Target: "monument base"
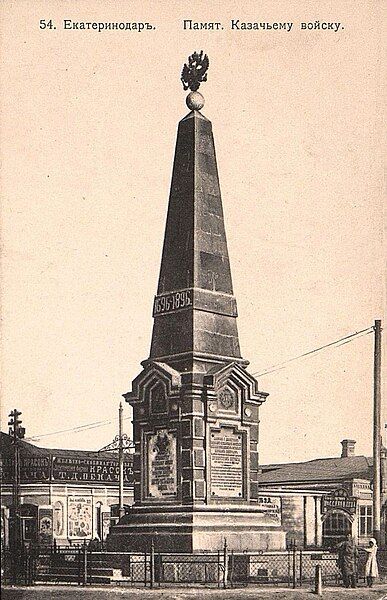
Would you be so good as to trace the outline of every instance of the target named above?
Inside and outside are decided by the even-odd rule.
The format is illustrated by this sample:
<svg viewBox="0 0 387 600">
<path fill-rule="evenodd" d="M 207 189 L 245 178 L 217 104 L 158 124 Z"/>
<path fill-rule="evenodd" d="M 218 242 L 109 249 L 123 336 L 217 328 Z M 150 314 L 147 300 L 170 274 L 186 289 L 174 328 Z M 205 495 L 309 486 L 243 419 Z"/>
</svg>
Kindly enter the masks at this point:
<svg viewBox="0 0 387 600">
<path fill-rule="evenodd" d="M 272 517 L 259 508 L 252 506 L 233 506 L 229 506 L 195 507 L 180 506 L 168 507 L 139 507 L 134 509 L 112 528 L 107 539 L 107 548 L 112 551 L 149 552 L 153 540 L 155 552 L 176 552 L 191 553 L 216 551 L 222 549 L 225 539 L 230 550 L 241 551 L 280 550 L 285 548 L 285 532 L 279 525 L 267 523 Z"/>
</svg>

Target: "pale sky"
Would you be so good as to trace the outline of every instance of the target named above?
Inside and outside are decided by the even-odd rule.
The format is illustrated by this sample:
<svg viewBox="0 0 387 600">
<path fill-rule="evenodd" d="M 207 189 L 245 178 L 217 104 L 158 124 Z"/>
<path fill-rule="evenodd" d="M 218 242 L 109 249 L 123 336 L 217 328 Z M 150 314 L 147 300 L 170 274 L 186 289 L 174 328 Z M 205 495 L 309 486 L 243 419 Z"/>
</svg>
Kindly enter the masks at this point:
<svg viewBox="0 0 387 600">
<path fill-rule="evenodd" d="M 153 300 L 157 284 L 178 121 L 188 113 L 179 77 L 183 63 L 193 51 L 203 49 L 211 59 L 207 83 L 200 88 L 207 102 L 202 112 L 213 124 L 231 266 L 239 313 L 238 324 L 242 353 L 254 373 L 373 324 L 375 318 L 383 318 L 383 245 L 381 43 L 382 1 L 288 1 L 223 2 L 77 1 L 6 0 L 2 5 L 2 227 L 3 253 L 2 430 L 7 430 L 7 414 L 17 406 L 30 437 L 102 421 L 114 421 L 94 429 L 42 437 L 38 446 L 99 449 L 115 436 L 118 404 L 149 354 Z M 373 335 L 367 335 L 343 346 L 328 350 L 259 379 L 260 387 L 271 394 L 261 411 L 261 463 L 281 462 L 339 455 L 342 438 L 356 439 L 358 453 L 372 453 Z M 149 32 L 63 30 L 63 20 L 107 22 L 149 21 L 157 27 Z M 292 30 L 231 31 L 229 20 L 294 23 Z M 223 23 L 221 31 L 183 31 L 183 19 Z M 301 21 L 341 22 L 339 31 L 301 31 Z M 57 30 L 39 30 L 39 19 L 53 20 Z M 125 405 L 126 427 L 130 434 L 130 408 Z"/>
</svg>

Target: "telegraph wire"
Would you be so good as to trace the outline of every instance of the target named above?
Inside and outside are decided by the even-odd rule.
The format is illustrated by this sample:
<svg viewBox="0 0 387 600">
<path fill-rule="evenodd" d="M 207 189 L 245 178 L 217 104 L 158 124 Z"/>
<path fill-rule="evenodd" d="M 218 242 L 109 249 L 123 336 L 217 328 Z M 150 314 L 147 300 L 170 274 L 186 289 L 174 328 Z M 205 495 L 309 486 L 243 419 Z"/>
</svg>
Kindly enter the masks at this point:
<svg viewBox="0 0 387 600">
<path fill-rule="evenodd" d="M 72 428 L 67 429 L 48 433 L 39 435 L 35 435 L 30 437 L 25 438 L 25 441 L 38 440 L 41 438 L 59 434 L 72 432 L 74 433 L 83 432 L 92 429 L 104 426 L 113 423 L 113 420 L 108 420 L 104 421 L 99 421 Z M 124 420 L 130 419 L 132 417 L 124 417 Z"/>
<path fill-rule="evenodd" d="M 353 341 L 364 335 L 368 335 L 374 331 L 374 327 L 372 326 L 353 333 L 315 349 L 302 354 L 272 366 L 260 372 L 251 373 L 254 376 L 259 377 L 279 371 L 286 368 L 288 364 L 300 359 L 314 354 L 330 347 L 339 347 L 345 344 Z M 105 426 L 114 422 L 111 420 L 106 420 L 104 421 L 99 421 L 63 430 L 32 436 L 24 439 L 27 441 L 37 441 L 41 438 L 43 438 L 64 433 L 74 433 L 83 432 L 92 429 Z M 124 418 L 125 421 L 132 417 L 129 416 Z"/>
<path fill-rule="evenodd" d="M 369 334 L 373 332 L 374 329 L 372 325 L 371 327 L 355 332 L 344 337 L 324 345 L 320 347 L 297 356 L 272 366 L 260 372 L 256 372 L 251 375 L 259 377 L 282 370 L 290 363 L 300 359 L 311 355 L 321 351 L 329 347 L 338 347 L 353 341 L 358 338 Z"/>
</svg>

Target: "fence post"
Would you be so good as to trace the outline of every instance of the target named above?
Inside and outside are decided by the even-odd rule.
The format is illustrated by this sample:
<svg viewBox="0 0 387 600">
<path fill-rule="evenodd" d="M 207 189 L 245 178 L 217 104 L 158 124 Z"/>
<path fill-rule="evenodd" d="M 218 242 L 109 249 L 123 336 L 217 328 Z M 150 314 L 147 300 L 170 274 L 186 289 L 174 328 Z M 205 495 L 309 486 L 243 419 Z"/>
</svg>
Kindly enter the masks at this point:
<svg viewBox="0 0 387 600">
<path fill-rule="evenodd" d="M 319 596 L 322 596 L 322 568 L 320 564 L 316 565 L 315 572 L 315 594 Z"/>
<path fill-rule="evenodd" d="M 158 583 L 158 587 L 160 587 L 162 582 L 163 574 L 162 556 L 161 553 L 158 553 L 158 558 L 157 565 L 155 565 L 155 579 L 156 577 Z M 156 576 L 157 574 L 157 578 Z"/>
<path fill-rule="evenodd" d="M 293 559 L 292 578 L 292 586 L 294 590 L 296 587 L 297 582 L 296 563 L 297 553 L 296 555 L 297 549 L 296 542 L 294 542 L 293 549 Z"/>
<path fill-rule="evenodd" d="M 303 553 L 302 549 L 300 549 L 299 560 L 300 560 L 299 567 L 299 583 L 300 587 L 302 587 L 303 571 Z"/>
<path fill-rule="evenodd" d="M 35 581 L 35 572 L 36 558 L 36 554 L 34 550 L 30 552 L 29 561 L 29 585 L 33 585 Z"/>
<path fill-rule="evenodd" d="M 26 563 L 27 561 L 26 569 L 27 575 L 26 579 L 27 579 L 26 583 L 28 586 L 31 585 L 32 575 L 32 553 L 31 548 L 29 548 L 26 553 Z"/>
<path fill-rule="evenodd" d="M 10 565 L 10 579 L 12 584 L 16 586 L 16 571 L 17 573 L 16 564 L 16 553 L 12 550 L 11 550 L 9 555 Z"/>
<path fill-rule="evenodd" d="M 26 554 L 26 584 L 27 586 L 31 585 L 32 574 L 31 563 L 32 558 L 31 553 L 31 549 L 27 549 Z"/>
<path fill-rule="evenodd" d="M 83 548 L 83 557 L 82 566 L 82 579 L 83 585 L 87 585 L 87 548 L 86 543 L 84 543 Z"/>
<path fill-rule="evenodd" d="M 39 552 L 38 552 L 35 550 L 31 558 L 31 585 L 33 585 L 35 584 L 37 569 L 37 563 Z"/>
<path fill-rule="evenodd" d="M 22 550 L 22 567 L 24 583 L 27 587 L 28 585 L 28 550 L 25 546 Z"/>
<path fill-rule="evenodd" d="M 146 588 L 147 584 L 147 553 L 145 550 L 144 555 L 144 585 Z M 132 568 L 133 570 L 133 567 Z"/>
<path fill-rule="evenodd" d="M 34 554 L 33 561 L 33 580 L 32 584 L 34 585 L 36 581 L 38 572 L 39 559 L 40 555 L 40 552 L 39 545 Z"/>
<path fill-rule="evenodd" d="M 220 552 L 218 549 L 217 554 L 217 576 L 218 588 L 220 588 Z"/>
<path fill-rule="evenodd" d="M 27 550 L 25 547 L 22 549 L 21 556 L 22 574 L 24 582 L 24 585 L 28 585 L 28 571 L 27 554 Z"/>
<path fill-rule="evenodd" d="M 82 560 L 81 547 L 79 547 L 78 550 L 78 585 L 81 585 L 82 579 Z M 50 560 L 51 562 L 51 557 Z"/>
<path fill-rule="evenodd" d="M 232 549 L 230 559 L 230 570 L 229 577 L 230 587 L 234 586 L 233 585 L 233 581 L 234 565 L 234 552 Z"/>
<path fill-rule="evenodd" d="M 154 541 L 152 537 L 151 546 L 150 566 L 150 587 L 153 588 L 154 584 L 154 576 L 155 558 L 155 554 Z"/>
<path fill-rule="evenodd" d="M 224 540 L 223 555 L 224 573 L 223 582 L 223 586 L 224 590 L 227 586 L 228 572 L 228 553 L 227 542 L 226 538 Z"/>
</svg>

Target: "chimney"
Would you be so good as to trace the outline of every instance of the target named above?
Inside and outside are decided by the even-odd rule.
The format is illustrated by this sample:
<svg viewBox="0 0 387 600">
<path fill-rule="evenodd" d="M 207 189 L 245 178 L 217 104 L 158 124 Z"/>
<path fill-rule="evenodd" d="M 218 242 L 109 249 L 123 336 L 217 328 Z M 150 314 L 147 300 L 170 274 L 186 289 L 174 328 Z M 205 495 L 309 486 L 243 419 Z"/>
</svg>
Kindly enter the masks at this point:
<svg viewBox="0 0 387 600">
<path fill-rule="evenodd" d="M 346 439 L 342 441 L 341 440 L 342 449 L 341 458 L 346 458 L 351 456 L 355 456 L 355 447 L 356 441 L 354 440 Z"/>
</svg>

